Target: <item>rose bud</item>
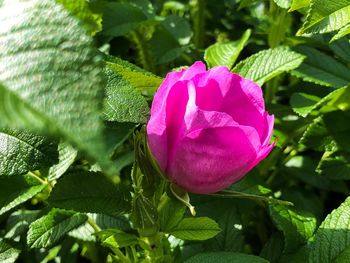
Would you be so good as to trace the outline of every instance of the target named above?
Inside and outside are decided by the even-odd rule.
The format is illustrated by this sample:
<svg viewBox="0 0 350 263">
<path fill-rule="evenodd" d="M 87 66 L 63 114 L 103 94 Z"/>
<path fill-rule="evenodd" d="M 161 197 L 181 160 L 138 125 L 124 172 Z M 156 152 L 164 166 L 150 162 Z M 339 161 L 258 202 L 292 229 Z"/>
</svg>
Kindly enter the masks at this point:
<svg viewBox="0 0 350 263">
<path fill-rule="evenodd" d="M 232 73 L 225 66 L 218 66 L 208 70 L 202 62 L 196 62 L 190 67 L 179 72 L 169 72 L 154 97 L 151 110 L 151 117 L 147 125 L 147 136 L 150 150 L 164 174 L 171 182 L 192 193 L 205 194 L 221 191 L 240 179 L 270 153 L 274 145 L 269 143 L 273 131 L 274 117 L 266 112 L 261 88 L 254 82 Z"/>
</svg>

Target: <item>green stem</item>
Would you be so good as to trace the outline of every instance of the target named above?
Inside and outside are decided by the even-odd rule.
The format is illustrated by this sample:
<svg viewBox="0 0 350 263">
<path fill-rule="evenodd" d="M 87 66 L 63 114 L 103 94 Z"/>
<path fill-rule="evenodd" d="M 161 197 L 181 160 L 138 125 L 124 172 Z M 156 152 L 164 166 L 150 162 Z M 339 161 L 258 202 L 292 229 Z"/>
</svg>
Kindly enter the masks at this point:
<svg viewBox="0 0 350 263">
<path fill-rule="evenodd" d="M 130 33 L 130 38 L 135 44 L 137 49 L 139 61 L 143 68 L 148 71 L 155 72 L 155 64 L 151 49 L 149 42 L 146 38 L 142 33 L 141 30 L 136 29 Z"/>
<path fill-rule="evenodd" d="M 193 41 L 194 45 L 198 48 L 202 48 L 204 46 L 205 28 L 205 8 L 206 4 L 205 0 L 196 0 L 193 15 L 193 26 L 194 32 Z"/>
<path fill-rule="evenodd" d="M 33 172 L 29 171 L 27 174 L 32 177 L 34 178 L 42 184 L 46 185 L 49 183 L 38 176 L 38 175 Z"/>
</svg>

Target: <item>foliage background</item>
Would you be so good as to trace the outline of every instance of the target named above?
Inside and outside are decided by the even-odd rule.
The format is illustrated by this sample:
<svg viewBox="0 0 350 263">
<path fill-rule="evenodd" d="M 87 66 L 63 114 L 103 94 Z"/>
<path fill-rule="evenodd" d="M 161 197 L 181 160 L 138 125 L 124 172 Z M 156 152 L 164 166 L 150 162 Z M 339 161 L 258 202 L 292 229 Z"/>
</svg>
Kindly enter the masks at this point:
<svg viewBox="0 0 350 263">
<path fill-rule="evenodd" d="M 350 31 L 350 0 L 310 0 L 191 0 L 187 1 L 139 0 L 124 1 L 80 0 L 1 0 L 0 5 L 0 262 L 244 262 L 350 262 L 350 205 L 349 192 L 350 166 L 350 47 L 348 35 Z M 171 192 L 150 161 L 142 127 L 149 118 L 149 108 L 153 95 L 166 73 L 190 65 L 197 60 L 205 60 L 208 66 L 225 65 L 233 71 L 257 82 L 262 86 L 268 111 L 276 116 L 274 136 L 278 146 L 263 162 L 238 183 L 221 193 L 209 196 L 190 195 L 191 203 L 198 213 L 194 218 L 186 207 L 187 196 L 179 191 Z M 182 203 L 173 195 L 181 195 Z"/>
</svg>

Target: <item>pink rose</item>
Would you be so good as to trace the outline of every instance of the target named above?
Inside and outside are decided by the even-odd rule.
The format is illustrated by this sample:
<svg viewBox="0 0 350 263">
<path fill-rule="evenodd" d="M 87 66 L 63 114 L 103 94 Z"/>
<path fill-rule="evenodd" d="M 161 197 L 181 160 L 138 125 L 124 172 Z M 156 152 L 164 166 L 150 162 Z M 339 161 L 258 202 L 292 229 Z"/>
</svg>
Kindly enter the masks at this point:
<svg viewBox="0 0 350 263">
<path fill-rule="evenodd" d="M 205 65 L 201 62 L 195 62 L 191 67 L 180 72 L 169 72 L 159 88 L 154 98 L 151 111 L 151 117 L 147 126 L 148 142 L 151 151 L 165 175 L 174 183 L 189 192 L 203 194 L 216 192 L 224 189 L 241 178 L 270 153 L 274 145 L 269 143 L 273 131 L 274 117 L 266 112 L 261 88 L 254 82 L 232 73 L 225 67 L 221 66 L 215 67 L 207 71 Z"/>
</svg>

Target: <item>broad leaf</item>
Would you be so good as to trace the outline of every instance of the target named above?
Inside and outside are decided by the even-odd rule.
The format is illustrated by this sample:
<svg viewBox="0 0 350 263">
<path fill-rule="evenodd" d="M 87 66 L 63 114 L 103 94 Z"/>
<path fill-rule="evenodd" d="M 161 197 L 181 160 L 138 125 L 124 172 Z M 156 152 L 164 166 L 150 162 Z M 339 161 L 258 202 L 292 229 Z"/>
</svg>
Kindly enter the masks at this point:
<svg viewBox="0 0 350 263">
<path fill-rule="evenodd" d="M 182 203 L 177 200 L 172 199 L 168 198 L 170 197 L 164 196 L 161 201 L 160 205 L 159 206 L 159 217 L 160 227 L 161 231 L 166 232 L 172 231 L 170 230 L 174 228 L 175 228 L 181 220 L 185 212 L 186 208 Z"/>
<path fill-rule="evenodd" d="M 301 65 L 290 73 L 297 77 L 301 78 L 305 81 L 311 82 L 322 85 L 331 87 L 338 88 L 342 87 L 346 85 L 350 82 L 350 70 L 343 64 L 331 57 L 313 48 L 305 46 L 302 46 L 295 48 L 299 53 L 303 54 L 307 57 Z"/>
<path fill-rule="evenodd" d="M 340 29 L 349 23 L 350 17 L 350 0 L 341 0 L 337 1 L 329 0 L 310 0 L 310 8 L 307 16 L 303 26 L 299 32 L 300 34 L 307 33 L 324 33 L 334 31 Z"/>
<path fill-rule="evenodd" d="M 51 205 L 55 207 L 83 212 L 112 214 L 120 213 L 128 210 L 129 209 L 127 201 L 128 195 L 126 191 L 115 185 L 102 174 L 93 172 L 70 172 L 61 177 L 57 182 L 48 200 Z"/>
<path fill-rule="evenodd" d="M 47 185 L 42 184 L 35 179 L 30 176 L 26 175 L 20 175 L 22 176 L 17 176 L 9 178 L 0 178 L 0 215 L 1 215 L 15 207 L 25 202 L 33 197 L 37 194 L 41 192 Z"/>
<path fill-rule="evenodd" d="M 339 31 L 331 40 L 331 42 L 338 40 L 343 37 L 349 34 L 350 34 L 350 23 L 348 24 L 341 29 Z"/>
<path fill-rule="evenodd" d="M 251 30 L 247 30 L 239 40 L 230 42 L 217 43 L 212 45 L 205 50 L 204 59 L 207 63 L 209 68 L 216 66 L 223 65 L 221 66 L 226 66 L 231 69 L 239 55 L 243 49 L 247 42 L 251 34 Z"/>
<path fill-rule="evenodd" d="M 138 243 L 138 239 L 136 235 L 123 232 L 123 231 L 116 229 L 107 229 L 101 231 L 96 234 L 101 241 L 102 245 L 108 247 L 113 250 L 115 249 L 133 245 L 135 245 Z"/>
<path fill-rule="evenodd" d="M 60 177 L 67 171 L 70 166 L 75 160 L 76 157 L 78 153 L 71 145 L 66 142 L 61 142 L 58 147 L 59 155 L 59 160 L 58 164 L 54 165 L 49 169 L 49 173 L 48 177 L 49 181 L 57 180 Z"/>
<path fill-rule="evenodd" d="M 209 252 L 205 253 L 201 253 L 196 255 L 185 261 L 185 263 L 211 263 L 215 262 L 220 263 L 228 262 L 233 263 L 268 263 L 268 261 L 262 258 L 257 256 L 239 253 L 229 252 Z"/>
<path fill-rule="evenodd" d="M 157 89 L 160 85 L 163 79 L 132 64 L 119 58 L 108 56 L 107 59 L 107 67 L 112 70 L 117 74 L 121 76 L 124 80 L 128 81 L 131 86 L 143 93 L 149 94 L 153 94 Z"/>
<path fill-rule="evenodd" d="M 293 0 L 274 0 L 274 1 L 276 4 L 277 5 L 282 8 L 287 9 L 291 7 L 292 1 Z"/>
<path fill-rule="evenodd" d="M 342 253 L 350 247 L 350 198 L 347 198 L 338 208 L 332 211 L 321 224 L 316 233 L 314 242 L 312 244 L 312 250 L 310 254 L 309 261 L 311 263 L 323 263 L 340 262 L 336 259 L 343 256 Z"/>
<path fill-rule="evenodd" d="M 26 1 L 14 0 L 5 0 L 0 10 L 0 23 L 2 24 L 0 32 L 0 73 L 0 113 L 1 125 L 16 128 L 27 128 L 61 136 L 100 162 L 102 166 L 108 170 L 112 169 L 110 163 L 106 157 L 106 151 L 102 136 L 103 128 L 100 118 L 101 101 L 103 97 L 104 81 L 102 59 L 93 47 L 92 39 L 88 36 L 77 20 L 70 15 L 61 5 L 52 0 L 30 0 Z M 50 9 L 50 16 L 46 11 Z"/>
<path fill-rule="evenodd" d="M 39 210 L 22 210 L 22 209 L 16 211 L 10 215 L 7 221 L 6 228 L 6 233 L 5 238 L 14 239 L 18 236 L 20 236 L 23 234 L 28 232 L 29 225 L 34 221 L 36 220 L 41 211 Z"/>
<path fill-rule="evenodd" d="M 3 239 L 0 239 L 0 262 L 5 263 L 15 263 L 21 251 L 19 248 L 12 245 L 11 242 Z"/>
<path fill-rule="evenodd" d="M 292 252 L 302 245 L 304 245 L 313 234 L 316 229 L 317 220 L 312 214 L 302 211 L 292 207 L 287 207 L 280 205 L 274 205 L 270 207 L 270 214 L 278 229 L 284 233 L 285 247 L 285 252 L 288 253 Z"/>
<path fill-rule="evenodd" d="M 185 218 L 179 222 L 179 224 L 169 232 L 171 234 L 178 238 L 186 240 L 205 240 L 213 237 L 217 235 L 220 231 L 218 224 L 213 220 L 209 218 L 205 217 L 195 217 L 191 218 Z"/>
<path fill-rule="evenodd" d="M 350 178 L 350 153 L 346 152 L 325 152 L 317 168 L 317 171 L 328 178 L 335 180 L 349 180 Z"/>
<path fill-rule="evenodd" d="M 55 244 L 65 235 L 70 231 L 84 223 L 88 218 L 86 215 L 77 213 L 73 211 L 69 211 L 60 209 L 52 209 L 48 214 L 42 217 L 30 224 L 29 230 L 27 236 L 27 243 L 29 247 L 34 248 L 46 248 L 51 246 Z"/>
<path fill-rule="evenodd" d="M 109 68 L 106 68 L 106 74 L 108 78 L 108 83 L 106 89 L 106 97 L 104 101 L 104 118 L 108 121 L 128 122 L 137 123 L 146 123 L 148 119 L 149 115 L 149 109 L 148 105 L 146 101 L 139 92 L 132 87 L 121 75 L 117 74 Z"/>
<path fill-rule="evenodd" d="M 45 137 L 26 132 L 8 129 L 0 129 L 0 176 L 10 176 L 23 174 L 31 170 L 36 170 L 42 168 L 48 167 L 56 163 L 58 158 L 57 143 Z"/>
<path fill-rule="evenodd" d="M 301 64 L 304 59 L 304 56 L 292 51 L 286 47 L 277 47 L 279 48 L 270 49 L 261 51 L 253 55 L 239 63 L 233 70 L 244 77 L 252 80 L 256 82 L 260 85 L 262 85 L 269 80 L 275 77 L 284 72 L 292 70 L 296 68 Z"/>
<path fill-rule="evenodd" d="M 349 138 L 350 130 L 350 111 L 334 111 L 324 115 L 323 118 L 326 127 L 332 137 L 333 137 L 337 144 L 339 148 L 344 150 L 346 151 L 350 149 L 350 136 Z"/>
</svg>

